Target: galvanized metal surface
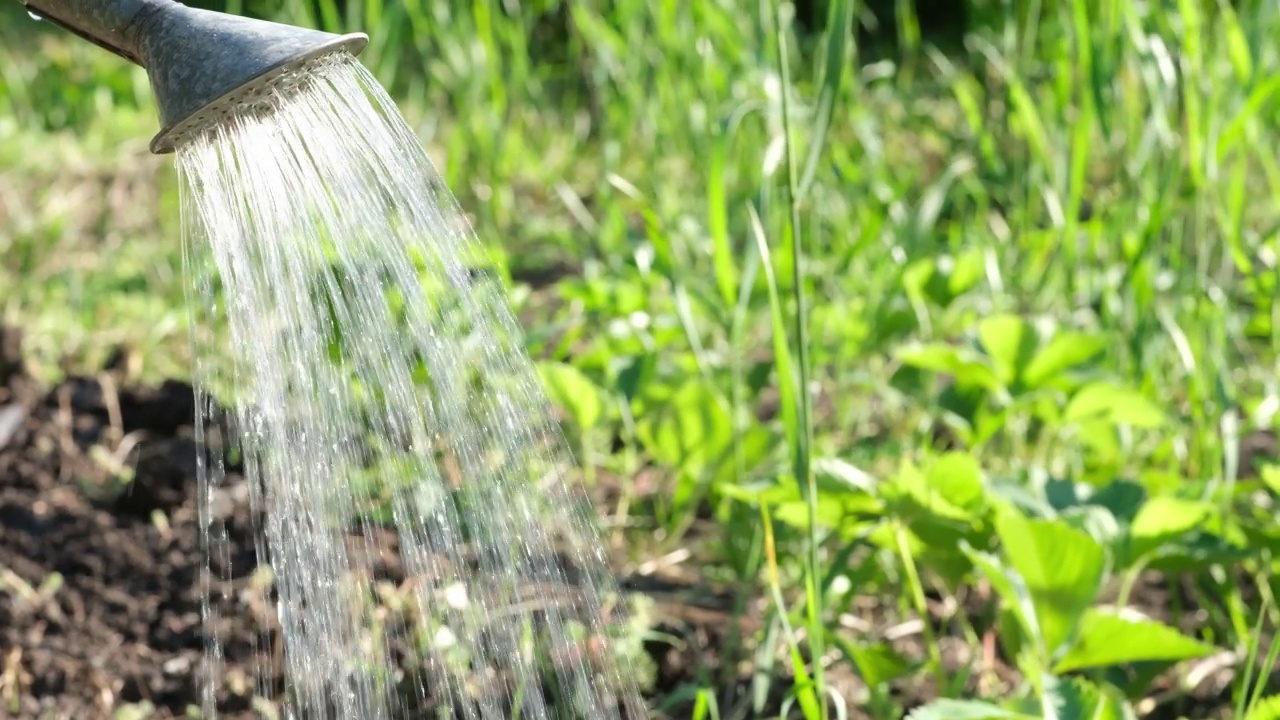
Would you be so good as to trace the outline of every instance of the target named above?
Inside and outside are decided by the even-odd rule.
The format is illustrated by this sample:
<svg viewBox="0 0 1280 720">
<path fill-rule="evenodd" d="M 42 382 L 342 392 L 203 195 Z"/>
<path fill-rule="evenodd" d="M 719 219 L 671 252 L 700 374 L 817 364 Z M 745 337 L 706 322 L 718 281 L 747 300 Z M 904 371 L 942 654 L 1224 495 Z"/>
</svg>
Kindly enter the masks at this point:
<svg viewBox="0 0 1280 720">
<path fill-rule="evenodd" d="M 224 120 L 244 102 L 282 76 L 329 52 L 342 51 L 358 54 L 367 45 L 368 37 L 361 33 L 340 35 L 189 7 L 172 0 L 20 0 L 33 12 L 147 69 L 157 102 L 162 129 L 151 142 L 152 153 L 171 153 L 186 135 Z"/>
<path fill-rule="evenodd" d="M 144 23 L 144 18 L 170 2 L 163 0 L 21 0 L 30 12 L 139 65 L 145 65 L 140 57 L 134 29 Z"/>
</svg>

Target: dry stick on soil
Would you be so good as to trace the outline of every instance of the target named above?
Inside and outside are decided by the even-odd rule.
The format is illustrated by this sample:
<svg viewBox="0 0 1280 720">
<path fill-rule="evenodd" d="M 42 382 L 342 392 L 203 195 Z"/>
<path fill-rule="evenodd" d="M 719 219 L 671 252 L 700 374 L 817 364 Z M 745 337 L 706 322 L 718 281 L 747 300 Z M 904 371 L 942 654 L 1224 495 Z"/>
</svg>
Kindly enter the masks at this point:
<svg viewBox="0 0 1280 720">
<path fill-rule="evenodd" d="M 119 476 L 124 471 L 126 460 L 135 447 L 146 437 L 145 431 L 139 430 L 125 434 L 118 385 L 112 372 L 101 372 L 95 377 L 99 384 L 108 418 L 107 440 L 105 444 L 109 451 L 106 457 L 109 472 Z M 136 466 L 132 469 L 136 471 Z"/>
<path fill-rule="evenodd" d="M 118 391 L 115 381 L 110 373 L 102 372 L 96 376 L 103 396 L 103 402 L 108 414 L 109 430 L 108 436 L 110 445 L 114 448 L 123 439 L 123 423 Z"/>
<path fill-rule="evenodd" d="M 0 675 L 0 695 L 4 696 L 10 713 L 16 714 L 19 710 L 24 687 L 31 679 L 30 675 L 24 672 L 21 665 L 22 647 L 14 647 L 6 657 L 4 671 Z"/>
<path fill-rule="evenodd" d="M 123 417 L 120 404 L 118 386 L 114 374 L 110 372 L 98 373 L 98 380 L 103 392 L 104 404 L 107 410 L 110 429 L 109 445 L 112 449 L 111 458 L 113 463 L 112 472 L 119 474 L 124 470 L 126 460 L 135 447 L 147 436 L 141 429 L 125 435 Z"/>
<path fill-rule="evenodd" d="M 72 463 L 68 461 L 80 455 L 72 436 L 73 417 L 70 400 L 70 388 L 65 385 L 57 390 L 58 408 L 56 422 L 59 433 L 59 444 L 62 455 L 62 460 L 59 464 L 59 480 L 66 482 L 70 476 Z"/>
</svg>

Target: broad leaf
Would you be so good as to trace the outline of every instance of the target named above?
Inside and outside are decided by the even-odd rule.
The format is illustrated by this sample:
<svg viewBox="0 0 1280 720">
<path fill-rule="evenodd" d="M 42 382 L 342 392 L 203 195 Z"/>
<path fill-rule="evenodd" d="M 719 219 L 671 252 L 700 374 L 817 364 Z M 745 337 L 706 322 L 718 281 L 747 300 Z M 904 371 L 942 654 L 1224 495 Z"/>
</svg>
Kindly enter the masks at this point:
<svg viewBox="0 0 1280 720">
<path fill-rule="evenodd" d="M 1034 716 L 1012 711 L 987 702 L 946 699 L 940 699 L 918 708 L 907 715 L 906 720 L 1040 720 Z"/>
<path fill-rule="evenodd" d="M 840 649 L 854 666 L 868 687 L 872 688 L 889 683 L 911 674 L 919 667 L 920 663 L 914 662 L 901 655 L 886 643 L 869 644 L 855 642 L 832 632 L 829 637 Z"/>
<path fill-rule="evenodd" d="M 800 529 L 808 529 L 811 524 L 808 503 L 802 499 L 776 504 L 771 511 L 775 521 Z M 836 502 L 818 502 L 817 523 L 820 527 L 838 528 L 846 517 L 847 511 L 843 504 Z"/>
<path fill-rule="evenodd" d="M 1114 547 L 1125 540 L 1124 530 L 1111 512 L 1107 508 L 1096 505 L 1083 505 L 1066 509 L 1060 516 L 1061 520 L 1074 528 L 1082 530 L 1105 547 Z"/>
<path fill-rule="evenodd" d="M 1134 390 L 1106 382 L 1096 382 L 1086 386 L 1074 395 L 1068 404 L 1064 416 L 1066 422 L 1083 424 L 1101 420 L 1109 423 L 1131 425 L 1138 428 L 1153 428 L 1161 426 L 1165 421 L 1164 413 L 1153 403 Z"/>
<path fill-rule="evenodd" d="M 1280 720 L 1280 695 L 1274 695 L 1261 699 L 1245 713 L 1243 720 Z"/>
<path fill-rule="evenodd" d="M 1123 452 L 1117 430 L 1116 422 L 1109 418 L 1078 421 L 1074 430 L 1076 435 L 1084 446 L 1088 448 L 1093 454 L 1092 461 L 1099 466 L 1116 465 L 1123 460 Z"/>
<path fill-rule="evenodd" d="M 667 404 L 638 426 L 638 434 L 649 452 L 659 461 L 695 474 L 700 474 L 723 457 L 731 445 L 733 434 L 732 422 L 728 413 L 717 401 L 713 394 L 699 382 L 690 382 L 680 389 Z"/>
<path fill-rule="evenodd" d="M 1007 387 L 1013 386 L 1020 378 L 1022 368 L 1030 362 L 1038 342 L 1034 330 L 1022 318 L 1012 315 L 997 315 L 982 320 L 978 327 L 978 334 L 983 348 L 990 358 L 1002 383 Z"/>
<path fill-rule="evenodd" d="M 696 500 L 712 486 L 723 487 L 733 480 L 736 470 L 734 459 L 735 435 L 731 417 L 714 395 L 699 381 L 690 381 L 637 425 L 637 434 L 646 450 L 659 462 L 678 471 L 678 483 L 672 497 L 675 507 L 681 508 Z M 736 448 L 741 451 L 744 467 L 754 467 L 768 454 L 773 439 L 767 429 L 757 425 L 736 436 Z"/>
<path fill-rule="evenodd" d="M 629 360 L 617 373 L 617 389 L 629 400 L 636 398 L 640 393 L 641 389 L 651 380 L 656 373 L 657 363 L 657 355 L 653 353 L 645 353 Z"/>
<path fill-rule="evenodd" d="M 924 474 L 912 462 L 904 462 L 900 470 L 882 490 L 884 497 L 897 507 L 899 515 L 911 522 L 923 517 L 933 517 L 967 524 L 973 521 L 972 514 L 965 508 L 952 501 L 952 496 L 968 503 L 973 492 L 967 488 L 963 473 L 958 479 L 950 475 L 944 467 L 938 476 Z"/>
<path fill-rule="evenodd" d="M 1260 471 L 1260 477 L 1263 483 L 1274 493 L 1280 495 L 1280 466 L 1274 465 L 1264 465 Z"/>
<path fill-rule="evenodd" d="M 957 297 L 970 289 L 983 279 L 986 271 L 985 254 L 982 247 L 973 247 L 956 257 L 948 277 L 948 291 L 953 298 Z"/>
<path fill-rule="evenodd" d="M 1199 528 L 1210 517 L 1214 507 L 1205 502 L 1186 500 L 1168 496 L 1155 496 L 1142 506 L 1133 520 L 1130 530 L 1129 562 L 1136 561 L 1142 556 Z"/>
<path fill-rule="evenodd" d="M 850 463 L 840 459 L 831 457 L 819 457 L 812 460 L 812 470 L 820 483 L 833 490 L 837 488 L 850 492 L 857 492 L 870 494 L 876 492 L 877 480 L 864 471 Z M 824 478 L 829 482 L 823 483 Z"/>
<path fill-rule="evenodd" d="M 1235 544 L 1220 536 L 1208 532 L 1198 531 L 1192 535 L 1164 545 L 1157 549 L 1146 566 L 1152 570 L 1169 573 L 1202 571 L 1213 565 L 1236 564 L 1257 555 L 1256 549 Z"/>
<path fill-rule="evenodd" d="M 1014 618 L 1021 624 L 1023 634 L 1042 645 L 1041 634 L 1032 598 L 1022 578 L 1010 569 L 998 558 L 988 553 L 975 550 L 965 544 L 962 549 L 977 571 L 987 579 L 1003 601 L 1006 611 L 1012 613 Z M 1011 634 L 1012 628 L 1002 628 L 1002 635 Z"/>
<path fill-rule="evenodd" d="M 1057 333 L 1035 356 L 1024 370 L 1022 379 L 1028 388 L 1038 388 L 1051 382 L 1067 370 L 1088 362 L 1101 352 L 1106 347 L 1106 341 L 1102 336 L 1071 332 Z"/>
<path fill-rule="evenodd" d="M 974 513 L 979 512 L 985 505 L 985 492 L 983 484 L 981 467 L 975 458 L 968 453 L 952 452 L 942 456 L 928 469 L 927 480 L 929 488 L 955 507 Z"/>
<path fill-rule="evenodd" d="M 1042 690 L 1041 705 L 1044 720 L 1132 720 L 1135 716 L 1131 708 L 1113 689 L 1100 687 L 1080 678 L 1064 678 L 1045 674 L 1041 679 Z"/>
<path fill-rule="evenodd" d="M 1082 614 L 1094 601 L 1104 578 L 1107 563 L 1103 547 L 1086 533 L 1057 520 L 1029 519 L 1014 511 L 1005 511 L 996 518 L 996 530 L 1003 546 L 1004 555 L 1025 584 L 1034 608 L 1042 644 L 1042 658 L 1051 657 L 1071 636 Z"/>
<path fill-rule="evenodd" d="M 953 346 L 939 343 L 925 345 L 917 344 L 899 348 L 895 354 L 904 364 L 920 369 L 952 375 L 957 383 L 966 386 L 978 387 L 988 391 L 994 391 L 1003 387 L 994 370 L 982 360 Z"/>
<path fill-rule="evenodd" d="M 552 401 L 567 410 L 580 429 L 590 429 L 599 421 L 603 413 L 603 406 L 599 391 L 592 381 L 578 369 L 570 365 L 556 362 L 543 362 L 538 364 L 538 369 Z"/>
<path fill-rule="evenodd" d="M 1217 650 L 1213 647 L 1186 636 L 1173 628 L 1153 620 L 1141 619 L 1130 619 L 1098 610 L 1089 610 L 1082 619 L 1077 638 L 1067 653 L 1055 666 L 1055 672 L 1064 673 L 1083 669 L 1149 661 L 1179 661 L 1208 656 Z"/>
<path fill-rule="evenodd" d="M 1131 523 L 1145 503 L 1148 493 L 1142 485 L 1128 480 L 1115 480 L 1095 492 L 1090 498 L 1089 502 L 1107 508 L 1121 523 Z"/>
</svg>

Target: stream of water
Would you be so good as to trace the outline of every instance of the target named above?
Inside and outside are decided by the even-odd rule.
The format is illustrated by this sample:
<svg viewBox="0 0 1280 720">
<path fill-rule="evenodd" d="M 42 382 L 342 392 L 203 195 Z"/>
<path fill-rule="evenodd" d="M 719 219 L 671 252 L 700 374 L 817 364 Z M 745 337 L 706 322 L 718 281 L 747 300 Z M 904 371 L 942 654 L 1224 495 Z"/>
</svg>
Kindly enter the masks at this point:
<svg viewBox="0 0 1280 720">
<path fill-rule="evenodd" d="M 360 62 L 340 52 L 277 84 L 227 122 L 178 147 L 187 271 L 197 323 L 224 322 L 231 348 L 197 341 L 198 434 L 207 451 L 201 461 L 202 503 L 210 558 L 206 615 L 214 681 L 224 652 L 219 607 L 248 600 L 226 525 L 212 509 L 218 491 L 243 476 L 255 517 L 258 561 L 272 572 L 248 586 L 272 601 L 282 649 L 265 640 L 256 650 L 264 659 L 279 651 L 287 684 L 285 717 L 374 720 L 403 717 L 514 718 L 642 718 L 631 670 L 608 651 L 626 619 L 589 506 L 565 478 L 572 465 L 499 280 L 485 269 L 485 255 L 455 200 L 389 97 Z M 404 580 L 384 583 L 369 569 L 386 563 L 387 536 L 396 536 Z M 205 692 L 205 713 L 216 717 L 213 680 Z M 278 693 L 262 672 L 257 695 Z M 230 408 L 214 412 L 214 390 Z"/>
</svg>

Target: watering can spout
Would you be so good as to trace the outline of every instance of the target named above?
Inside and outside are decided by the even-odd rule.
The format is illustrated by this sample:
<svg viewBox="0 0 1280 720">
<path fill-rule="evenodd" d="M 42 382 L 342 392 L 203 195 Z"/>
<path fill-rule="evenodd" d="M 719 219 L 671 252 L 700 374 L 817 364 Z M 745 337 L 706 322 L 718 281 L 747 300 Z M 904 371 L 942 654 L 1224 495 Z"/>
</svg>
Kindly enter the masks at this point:
<svg viewBox="0 0 1280 720">
<path fill-rule="evenodd" d="M 284 75 L 321 56 L 341 49 L 357 55 L 369 41 L 363 33 L 339 35 L 185 6 L 174 0 L 20 0 L 33 16 L 48 20 L 140 66 L 147 70 L 159 110 L 161 130 L 150 143 L 153 154 L 171 153 L 184 137 L 219 123 L 246 100 Z"/>
</svg>

